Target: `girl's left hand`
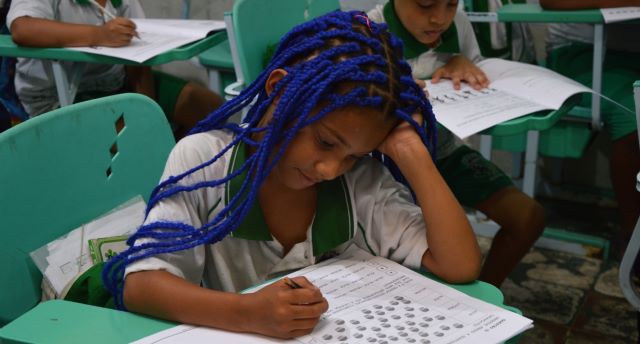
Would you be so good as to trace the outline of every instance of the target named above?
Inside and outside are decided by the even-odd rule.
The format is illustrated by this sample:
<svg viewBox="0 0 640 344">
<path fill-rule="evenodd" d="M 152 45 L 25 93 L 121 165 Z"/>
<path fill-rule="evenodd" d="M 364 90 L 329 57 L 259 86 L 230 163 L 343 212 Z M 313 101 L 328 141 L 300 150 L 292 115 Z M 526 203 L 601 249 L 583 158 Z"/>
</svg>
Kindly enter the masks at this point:
<svg viewBox="0 0 640 344">
<path fill-rule="evenodd" d="M 401 162 L 399 160 L 405 157 L 410 158 L 418 158 L 417 154 L 424 151 L 428 156 L 429 152 L 417 132 L 408 122 L 403 121 L 394 128 L 378 148 L 380 152 L 394 160 L 397 163 Z M 423 119 L 421 114 L 415 114 L 411 117 L 419 124 L 422 125 Z"/>
<path fill-rule="evenodd" d="M 472 62 L 463 56 L 459 55 L 450 59 L 444 66 L 437 69 L 432 76 L 432 82 L 437 83 L 442 78 L 447 78 L 452 80 L 454 85 L 454 89 L 458 90 L 462 81 L 469 83 L 471 87 L 477 90 L 488 87 L 489 81 L 485 73 Z"/>
</svg>

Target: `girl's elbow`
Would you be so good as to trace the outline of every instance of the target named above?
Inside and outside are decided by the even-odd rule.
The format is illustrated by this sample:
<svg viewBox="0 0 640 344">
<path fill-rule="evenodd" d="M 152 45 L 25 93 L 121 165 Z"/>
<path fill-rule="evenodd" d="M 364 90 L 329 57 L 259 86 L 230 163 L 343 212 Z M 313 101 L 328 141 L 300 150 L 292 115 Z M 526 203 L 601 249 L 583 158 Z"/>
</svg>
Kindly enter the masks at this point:
<svg viewBox="0 0 640 344">
<path fill-rule="evenodd" d="M 12 23 L 10 28 L 12 40 L 18 45 L 25 46 L 29 46 L 31 37 L 30 38 L 29 27 L 28 18 L 21 17 L 15 19 Z"/>
<path fill-rule="evenodd" d="M 480 275 L 481 271 L 481 261 L 479 258 L 471 261 L 464 267 L 460 269 L 459 276 L 459 281 L 456 283 L 467 283 L 472 282 L 478 279 Z"/>
<path fill-rule="evenodd" d="M 457 284 L 469 283 L 477 280 L 480 274 L 481 268 L 480 260 L 469 260 L 462 264 L 458 264 L 455 268 L 447 269 L 440 277 L 448 283 Z"/>
</svg>

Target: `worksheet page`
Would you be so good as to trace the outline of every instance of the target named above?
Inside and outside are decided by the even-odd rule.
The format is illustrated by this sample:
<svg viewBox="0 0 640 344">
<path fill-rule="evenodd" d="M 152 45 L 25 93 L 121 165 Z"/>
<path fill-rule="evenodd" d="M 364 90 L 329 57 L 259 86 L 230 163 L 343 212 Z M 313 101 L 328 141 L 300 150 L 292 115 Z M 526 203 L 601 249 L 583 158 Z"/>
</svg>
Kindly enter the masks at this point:
<svg viewBox="0 0 640 344">
<path fill-rule="evenodd" d="M 493 58 L 481 61 L 477 65 L 486 75 L 490 82 L 487 88 L 475 90 L 464 82 L 459 90 L 455 90 L 451 81 L 447 79 L 442 79 L 435 84 L 428 80 L 425 89 L 428 93 L 437 121 L 459 137 L 463 139 L 471 135 L 506 121 L 542 110 L 558 110 L 568 98 L 576 94 L 593 91 L 589 88 L 554 71 L 535 65 Z"/>
<path fill-rule="evenodd" d="M 214 342 L 237 343 L 304 343 L 308 344 L 335 343 L 500 343 L 531 327 L 533 321 L 519 315 L 474 298 L 424 276 L 387 259 L 373 256 L 366 252 L 354 247 L 338 257 L 301 270 L 288 276 L 303 275 L 321 290 L 330 307 L 312 333 L 294 340 L 284 341 L 253 335 L 231 333 L 223 331 L 182 325 L 156 334 L 136 342 L 137 344 L 150 343 L 210 343 Z"/>
<path fill-rule="evenodd" d="M 211 32 L 224 30 L 225 26 L 224 21 L 214 20 L 189 20 L 167 19 L 131 19 L 136 25 L 136 31 L 139 37 L 134 37 L 128 45 L 121 47 L 105 47 L 101 46 L 69 48 L 68 49 L 115 57 L 121 58 L 141 63 L 155 56 L 170 50 L 206 37 Z"/>
</svg>

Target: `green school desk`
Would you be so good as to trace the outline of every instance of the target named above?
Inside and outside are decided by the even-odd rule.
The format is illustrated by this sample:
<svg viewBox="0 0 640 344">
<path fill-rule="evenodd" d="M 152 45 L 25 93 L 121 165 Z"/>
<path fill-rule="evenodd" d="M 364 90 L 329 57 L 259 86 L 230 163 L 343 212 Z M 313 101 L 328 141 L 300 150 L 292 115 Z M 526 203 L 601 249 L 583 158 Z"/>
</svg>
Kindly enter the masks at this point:
<svg viewBox="0 0 640 344">
<path fill-rule="evenodd" d="M 600 94 L 602 89 L 602 73 L 604 54 L 604 40 L 605 28 L 603 15 L 600 10 L 582 10 L 558 11 L 544 10 L 539 4 L 508 4 L 497 10 L 498 21 L 503 22 L 522 22 L 545 23 L 582 23 L 594 25 L 593 63 L 592 84 L 592 88 L 596 93 Z M 591 105 L 592 113 L 591 125 L 596 130 L 600 130 L 602 125 L 600 119 L 600 97 L 593 96 Z"/>
<path fill-rule="evenodd" d="M 71 344 L 75 343 L 108 344 L 127 343 L 175 326 L 173 323 L 125 312 L 102 308 L 67 301 L 55 300 L 42 303 L 4 327 L 0 329 L 0 343 L 60 343 Z M 487 283 L 478 281 L 468 284 L 450 286 L 462 292 L 498 306 L 520 314 L 519 310 L 503 305 L 503 296 L 499 289 Z"/>
<path fill-rule="evenodd" d="M 604 52 L 604 19 L 600 10 L 588 10 L 556 11 L 544 10 L 539 4 L 506 4 L 493 13 L 481 13 L 473 12 L 467 13 L 471 21 L 478 22 L 522 22 L 545 23 L 585 23 L 594 25 L 594 52 L 592 88 L 596 93 L 601 93 L 602 67 Z M 527 146 L 525 155 L 523 185 L 522 189 L 526 194 L 533 196 L 535 184 L 535 161 L 537 156 L 539 133 L 530 129 L 527 134 Z M 529 115 L 515 120 L 521 121 L 513 128 L 509 128 L 516 122 L 508 121 L 482 133 L 496 136 L 519 133 L 513 129 L 521 127 L 531 119 Z M 601 127 L 600 110 L 600 97 L 592 97 L 592 112 L 591 116 L 592 128 L 598 131 Z M 545 130 L 559 120 L 559 115 L 553 112 L 546 116 L 549 121 L 545 123 L 543 118 L 535 119 L 531 126 L 538 130 Z M 481 143 L 481 153 L 489 159 L 491 152 L 491 138 L 483 135 Z M 562 110 L 562 114 L 566 114 L 570 108 Z"/>
<path fill-rule="evenodd" d="M 63 48 L 38 48 L 20 47 L 13 42 L 10 35 L 0 35 L 0 56 L 36 58 L 49 61 L 52 65 L 58 95 L 61 107 L 73 103 L 79 82 L 80 77 L 84 68 L 85 64 L 76 64 L 77 68 L 72 71 L 71 75 L 66 75 L 61 65 L 61 61 L 66 61 L 111 64 L 136 65 L 153 66 L 179 60 L 184 60 L 189 59 L 214 46 L 223 41 L 226 36 L 225 32 L 219 32 L 195 42 L 166 52 L 158 55 L 142 63 L 135 62 L 118 58 L 70 50 Z"/>
</svg>

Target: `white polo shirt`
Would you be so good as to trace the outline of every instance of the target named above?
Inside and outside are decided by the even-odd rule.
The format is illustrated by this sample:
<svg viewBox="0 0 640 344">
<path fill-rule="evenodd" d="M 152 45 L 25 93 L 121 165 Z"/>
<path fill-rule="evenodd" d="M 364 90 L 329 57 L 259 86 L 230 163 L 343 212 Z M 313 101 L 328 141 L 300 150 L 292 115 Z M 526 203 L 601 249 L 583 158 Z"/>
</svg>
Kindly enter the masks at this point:
<svg viewBox="0 0 640 344">
<path fill-rule="evenodd" d="M 436 47 L 432 49 L 416 40 L 404 27 L 397 16 L 390 1 L 383 5 L 378 5 L 367 13 L 371 20 L 380 23 L 388 23 L 390 31 L 403 41 L 405 57 L 412 70 L 412 76 L 416 79 L 427 79 L 431 77 L 435 70 L 443 66 L 452 58 L 457 55 L 462 55 L 474 63 L 478 63 L 482 58 L 478 44 L 470 22 L 465 14 L 460 9 L 456 12 L 453 23 L 443 35 L 441 43 Z M 438 141 L 436 157 L 440 159 L 447 157 L 458 147 L 462 145 L 462 141 L 457 138 L 448 130 L 438 124 Z"/>
<path fill-rule="evenodd" d="M 41 59 L 19 58 L 16 66 L 15 83 L 16 91 L 25 109 L 32 117 L 59 107 L 59 103 L 52 69 L 47 67 Z M 17 18 L 25 16 L 77 24 L 102 25 L 109 20 L 97 7 L 89 3 L 85 4 L 79 4 L 74 0 L 13 0 L 7 16 L 7 25 L 10 29 L 12 22 Z M 78 92 L 113 92 L 122 88 L 125 74 L 123 65 L 100 64 L 88 63 L 81 77 Z M 123 0 L 121 5 L 114 7 L 110 0 L 106 2 L 105 10 L 117 16 L 132 18 L 144 18 L 144 11 L 137 0 Z M 77 63 L 71 62 L 60 63 L 68 76 L 71 72 Z"/>
<path fill-rule="evenodd" d="M 420 268 L 422 257 L 427 248 L 425 225 L 420 208 L 413 203 L 409 192 L 404 186 L 396 182 L 383 165 L 371 158 L 364 158 L 349 172 L 334 180 L 318 184 L 318 204 L 314 219 L 307 232 L 307 240 L 297 244 L 283 257 L 283 246 L 270 234 L 258 205 L 254 206 L 239 227 L 228 236 L 216 243 L 143 259 L 129 265 L 125 273 L 146 270 L 165 270 L 175 275 L 216 290 L 239 291 L 294 270 L 305 267 L 344 251 L 348 246 L 354 244 L 376 255 L 384 256 L 411 268 Z M 244 176 L 239 176 L 226 184 L 215 187 L 180 193 L 160 202 L 151 210 L 145 223 L 163 220 L 185 222 L 197 228 L 215 217 L 239 190 Z M 169 157 L 162 179 L 178 174 L 209 160 L 231 142 L 234 135 L 227 131 L 214 130 L 189 136 L 179 141 Z M 189 185 L 197 182 L 221 179 L 241 166 L 246 159 L 244 145 L 239 145 L 228 151 L 215 163 L 187 176 L 180 184 Z"/>
</svg>

